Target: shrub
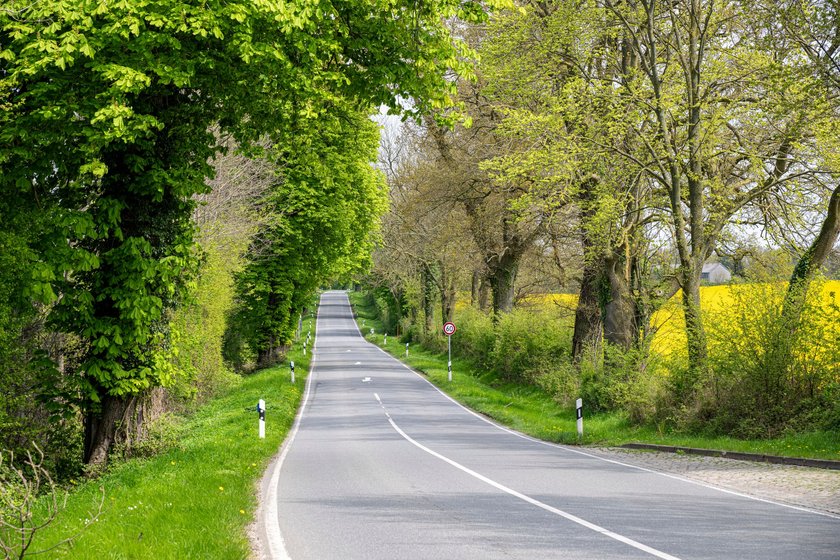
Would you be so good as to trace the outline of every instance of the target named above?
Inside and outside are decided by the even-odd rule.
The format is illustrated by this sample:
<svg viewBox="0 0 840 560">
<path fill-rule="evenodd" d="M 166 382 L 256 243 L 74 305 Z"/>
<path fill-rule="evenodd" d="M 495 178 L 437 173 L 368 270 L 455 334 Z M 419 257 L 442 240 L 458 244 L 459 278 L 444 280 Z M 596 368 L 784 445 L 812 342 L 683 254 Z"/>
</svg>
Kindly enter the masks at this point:
<svg viewBox="0 0 840 560">
<path fill-rule="evenodd" d="M 820 428 L 831 419 L 836 406 L 828 394 L 840 378 L 840 311 L 833 299 L 824 299 L 824 282 L 816 281 L 811 289 L 801 316 L 795 325 L 784 324 L 781 311 L 786 288 L 785 284 L 754 284 L 731 287 L 729 305 L 719 307 L 706 313 L 709 338 L 709 369 L 705 376 L 698 380 L 679 417 L 680 423 L 690 430 L 752 438 L 774 437 L 789 429 L 804 430 Z"/>
<path fill-rule="evenodd" d="M 135 443 L 132 452 L 132 456 L 141 457 L 151 457 L 169 451 L 178 447 L 179 443 L 182 422 L 178 417 L 171 413 L 165 413 L 151 421 L 145 428 L 146 430 L 145 436 L 139 441 Z"/>
<path fill-rule="evenodd" d="M 470 307 L 459 311 L 457 318 L 457 331 L 453 342 L 457 341 L 453 349 L 456 354 L 468 358 L 481 368 L 487 369 L 491 367 L 492 355 L 496 337 L 492 320 L 489 315 L 474 308 Z"/>
<path fill-rule="evenodd" d="M 532 312 L 524 310 L 516 310 L 500 317 L 496 326 L 496 340 L 491 357 L 498 374 L 513 380 L 519 379 L 529 382 L 535 382 L 537 378 L 561 367 L 570 361 L 571 332 L 556 321 L 546 312 Z"/>
</svg>

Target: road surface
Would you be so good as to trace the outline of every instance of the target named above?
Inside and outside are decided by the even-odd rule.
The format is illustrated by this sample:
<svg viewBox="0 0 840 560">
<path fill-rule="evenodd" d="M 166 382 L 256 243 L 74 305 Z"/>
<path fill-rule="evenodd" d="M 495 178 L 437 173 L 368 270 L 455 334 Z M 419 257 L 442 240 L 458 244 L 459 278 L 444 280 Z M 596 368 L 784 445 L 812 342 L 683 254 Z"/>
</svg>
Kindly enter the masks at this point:
<svg viewBox="0 0 840 560">
<path fill-rule="evenodd" d="M 453 402 L 424 379 L 359 336 L 345 292 L 324 293 L 318 316 L 315 359 L 298 424 L 264 480 L 260 533 L 264 557 L 300 560 L 404 559 L 652 559 L 840 559 L 840 518 L 739 495 L 675 477 L 596 457 L 576 449 L 539 442 L 495 425 Z"/>
</svg>

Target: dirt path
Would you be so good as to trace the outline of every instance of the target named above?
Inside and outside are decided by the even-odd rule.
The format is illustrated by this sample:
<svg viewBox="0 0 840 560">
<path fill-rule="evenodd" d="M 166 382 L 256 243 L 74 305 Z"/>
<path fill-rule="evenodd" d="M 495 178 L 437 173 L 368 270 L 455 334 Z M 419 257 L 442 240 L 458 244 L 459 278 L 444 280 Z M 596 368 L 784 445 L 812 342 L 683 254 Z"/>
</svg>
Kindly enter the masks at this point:
<svg viewBox="0 0 840 560">
<path fill-rule="evenodd" d="M 840 515 L 840 471 L 735 460 L 725 458 L 612 448 L 587 448 L 587 452 L 602 457 L 654 470 L 668 473 L 752 496 L 832 514 Z"/>
</svg>

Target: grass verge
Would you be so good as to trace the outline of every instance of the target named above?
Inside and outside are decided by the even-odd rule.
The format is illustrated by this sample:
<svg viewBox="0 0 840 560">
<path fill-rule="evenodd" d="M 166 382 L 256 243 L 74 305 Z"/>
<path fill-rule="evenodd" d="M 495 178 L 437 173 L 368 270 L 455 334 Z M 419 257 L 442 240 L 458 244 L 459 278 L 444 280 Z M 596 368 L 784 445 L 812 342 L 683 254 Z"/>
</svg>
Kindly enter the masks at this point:
<svg viewBox="0 0 840 560">
<path fill-rule="evenodd" d="M 448 382 L 447 357 L 445 353 L 432 352 L 418 345 L 411 345 L 406 358 L 405 345 L 392 335 L 384 342 L 382 323 L 378 320 L 375 309 L 366 305 L 364 294 L 354 292 L 349 294 L 361 328 L 367 340 L 376 344 L 424 375 L 444 392 L 470 408 L 516 430 L 547 441 L 569 444 L 612 446 L 635 442 L 765 454 L 781 456 L 840 460 L 840 434 L 829 432 L 816 432 L 790 435 L 782 438 L 763 440 L 743 440 L 726 437 L 710 437 L 661 431 L 650 427 L 631 425 L 623 414 L 616 413 L 584 414 L 584 438 L 577 440 L 575 409 L 560 406 L 545 392 L 536 387 L 508 382 L 474 367 L 468 360 L 453 358 L 453 381 Z M 457 332 L 452 340 L 457 345 Z M 375 329 L 375 334 L 370 335 L 370 328 Z"/>
<path fill-rule="evenodd" d="M 288 363 L 246 376 L 226 394 L 204 405 L 178 425 L 179 440 L 174 449 L 148 459 L 132 459 L 111 467 L 101 478 L 81 484 L 69 494 L 66 507 L 51 525 L 37 534 L 30 552 L 48 549 L 86 525 L 102 496 L 100 488 L 104 489 L 104 508 L 98 519 L 86 527 L 77 539 L 38 557 L 44 558 L 111 559 L 246 559 L 251 554 L 246 528 L 254 520 L 257 504 L 258 481 L 292 425 L 309 371 L 309 354 L 302 356 L 300 344 L 296 344 L 288 356 L 296 365 L 296 383 L 291 385 Z M 256 404 L 261 397 L 266 400 L 266 438 L 259 440 Z"/>
</svg>

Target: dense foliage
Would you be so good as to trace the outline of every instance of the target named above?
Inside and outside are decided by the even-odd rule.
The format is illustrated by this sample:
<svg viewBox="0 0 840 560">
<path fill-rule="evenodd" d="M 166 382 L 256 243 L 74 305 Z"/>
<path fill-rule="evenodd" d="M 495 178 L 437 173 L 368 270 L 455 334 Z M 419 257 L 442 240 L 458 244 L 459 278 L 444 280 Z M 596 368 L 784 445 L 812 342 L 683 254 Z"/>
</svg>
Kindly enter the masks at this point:
<svg viewBox="0 0 840 560">
<path fill-rule="evenodd" d="M 836 256 L 840 229 L 838 56 L 838 2 L 714 2 L 702 0 L 618 2 L 525 0 L 514 9 L 497 13 L 487 25 L 464 32 L 481 56 L 475 84 L 461 88 L 461 98 L 475 126 L 445 130 L 431 124 L 402 132 L 411 155 L 388 161 L 393 207 L 384 220 L 386 237 L 368 281 L 396 331 L 435 344 L 433 324 L 452 318 L 453 296 L 469 293 L 470 305 L 492 315 L 493 335 L 459 332 L 482 349 L 469 351 L 484 367 L 531 382 L 551 372 L 567 403 L 579 389 L 595 407 L 624 410 L 636 420 L 743 435 L 762 435 L 819 425 L 833 414 L 838 374 L 833 352 L 822 347 L 825 335 L 835 349 L 837 338 L 818 327 L 836 308 L 816 305 L 820 270 Z M 720 347 L 734 332 L 718 328 L 716 320 L 732 325 L 733 318 L 710 314 L 701 292 L 706 264 L 728 262 L 741 282 L 784 282 L 781 292 L 760 299 L 762 313 L 740 317 L 738 336 L 754 342 Z M 576 292 L 572 325 L 551 329 L 542 314 L 512 309 L 531 293 Z M 682 351 L 666 364 L 650 346 L 662 324 L 662 310 L 676 317 Z M 802 360 L 811 353 L 832 358 L 825 361 Z M 471 311 L 462 314 L 468 325 L 476 324 Z M 441 315 L 430 299 L 440 299 Z"/>
<path fill-rule="evenodd" d="M 367 108 L 383 104 L 410 116 L 452 105 L 454 88 L 450 73 L 467 74 L 469 49 L 450 33 L 444 22 L 456 17 L 477 21 L 485 15 L 482 6 L 471 1 L 439 0 L 423 4 L 354 0 L 289 3 L 272 0 L 211 2 L 152 0 L 28 2 L 9 0 L 0 9 L 0 236 L 7 280 L 0 304 L 3 397 L 0 401 L 3 440 L 23 446 L 41 437 L 22 428 L 21 418 L 52 413 L 77 427 L 80 414 L 85 419 L 84 461 L 102 465 L 113 442 L 140 436 L 157 388 L 182 385 L 191 366 L 180 352 L 191 335 L 180 307 L 201 280 L 202 252 L 196 244 L 196 198 L 209 190 L 213 157 L 227 149 L 269 158 L 277 167 L 282 187 L 265 202 L 279 218 L 262 239 L 274 238 L 275 267 L 301 267 L 280 260 L 303 258 L 297 250 L 308 240 L 321 242 L 317 267 L 309 277 L 278 279 L 284 285 L 273 292 L 285 299 L 277 317 L 252 316 L 248 329 L 283 336 L 306 296 L 327 274 L 346 269 L 367 248 L 367 228 L 376 225 L 376 178 L 368 172 L 370 141 L 353 142 L 347 128 L 359 128 L 362 139 L 371 135 L 371 126 L 360 123 Z M 353 205 L 357 223 L 334 224 L 328 207 L 335 202 L 345 218 Z M 291 227 L 282 225 L 287 204 L 308 213 Z M 335 256 L 345 260 L 335 269 L 323 263 Z M 358 181 L 360 188 L 354 199 L 348 181 Z M 238 254 L 232 254 L 229 273 L 235 271 Z"/>
<path fill-rule="evenodd" d="M 244 268 L 236 277 L 237 302 L 228 327 L 228 358 L 239 364 L 246 362 L 245 356 L 255 356 L 259 365 L 266 366 L 277 361 L 297 330 L 300 311 L 310 303 L 313 292 L 327 280 L 363 270 L 367 263 L 380 217 L 388 208 L 384 180 L 374 166 L 378 141 L 378 127 L 362 113 L 321 118 L 310 130 L 301 130 L 296 144 L 277 154 L 280 173 L 276 185 L 267 192 L 263 201 L 273 219 L 249 247 Z"/>
</svg>

